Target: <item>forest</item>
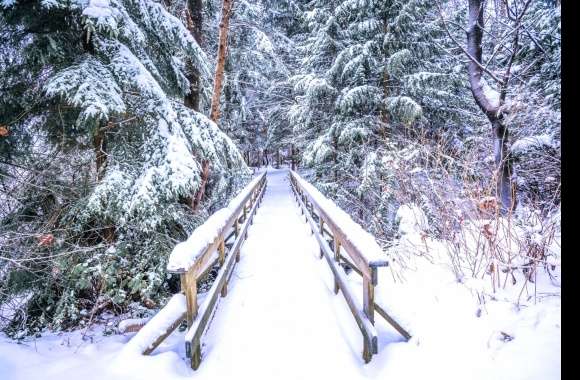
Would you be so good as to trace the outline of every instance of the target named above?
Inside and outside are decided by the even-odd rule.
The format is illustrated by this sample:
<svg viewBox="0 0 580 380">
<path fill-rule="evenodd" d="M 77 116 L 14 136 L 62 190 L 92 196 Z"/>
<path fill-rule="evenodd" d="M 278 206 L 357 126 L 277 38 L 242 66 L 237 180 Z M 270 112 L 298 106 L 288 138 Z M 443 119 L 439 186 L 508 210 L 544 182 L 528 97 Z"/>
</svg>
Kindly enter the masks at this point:
<svg viewBox="0 0 580 380">
<path fill-rule="evenodd" d="M 219 210 L 227 206 L 258 173 L 296 172 L 376 239 L 389 263 L 389 279 L 420 296 L 428 281 L 436 264 L 471 295 L 462 303 L 472 316 L 501 319 L 494 302 L 504 302 L 516 320 L 513 332 L 497 329 L 502 344 L 517 344 L 525 312 L 553 324 L 541 331 L 551 345 L 521 343 L 514 356 L 548 358 L 536 378 L 558 378 L 560 326 L 561 210 L 561 3 L 555 0 L 0 0 L 0 333 L 5 344 L 25 343 L 35 339 L 98 329 L 100 337 L 119 335 L 119 320 L 152 318 L 180 288 L 180 277 L 167 272 L 171 251 Z M 209 291 L 218 267 L 196 286 L 199 294 Z M 400 297 L 402 310 L 420 302 Z M 301 270 L 288 264 L 288 272 Z"/>
</svg>

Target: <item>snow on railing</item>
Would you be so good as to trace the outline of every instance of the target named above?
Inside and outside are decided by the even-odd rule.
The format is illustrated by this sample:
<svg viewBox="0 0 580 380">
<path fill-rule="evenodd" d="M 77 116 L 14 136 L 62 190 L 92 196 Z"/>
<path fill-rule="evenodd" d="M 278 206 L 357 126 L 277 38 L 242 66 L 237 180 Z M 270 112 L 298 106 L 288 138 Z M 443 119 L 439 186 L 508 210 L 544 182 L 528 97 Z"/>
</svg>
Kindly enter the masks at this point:
<svg viewBox="0 0 580 380">
<path fill-rule="evenodd" d="M 186 300 L 184 294 L 177 294 L 172 297 L 168 303 L 139 330 L 123 348 L 123 353 L 142 354 L 150 354 L 160 342 L 179 326 L 180 322 L 185 318 L 186 310 Z"/>
<path fill-rule="evenodd" d="M 231 226 L 234 215 L 238 214 L 241 208 L 255 189 L 257 184 L 262 180 L 265 174 L 263 174 L 253 179 L 235 198 L 229 202 L 227 206 L 219 210 L 210 216 L 203 224 L 196 228 L 187 240 L 176 245 L 172 251 L 167 266 L 169 272 L 179 273 L 184 272 L 192 266 L 205 252 L 211 245 L 227 228 Z"/>
<path fill-rule="evenodd" d="M 371 267 L 388 265 L 385 253 L 376 241 L 375 237 L 364 229 L 349 216 L 346 212 L 341 209 L 333 202 L 327 198 L 313 186 L 302 178 L 298 173 L 292 171 L 292 175 L 301 187 L 311 199 L 316 206 L 328 219 L 327 223 L 333 223 L 335 228 L 343 237 L 343 244 L 347 243 L 360 253 L 365 260 Z"/>
</svg>

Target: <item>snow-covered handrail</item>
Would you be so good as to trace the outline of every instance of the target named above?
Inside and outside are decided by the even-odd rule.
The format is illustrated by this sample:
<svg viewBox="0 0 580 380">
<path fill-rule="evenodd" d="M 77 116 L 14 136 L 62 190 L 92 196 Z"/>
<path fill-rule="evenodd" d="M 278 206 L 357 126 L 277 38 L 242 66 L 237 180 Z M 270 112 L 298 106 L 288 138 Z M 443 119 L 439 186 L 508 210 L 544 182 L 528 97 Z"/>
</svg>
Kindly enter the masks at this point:
<svg viewBox="0 0 580 380">
<path fill-rule="evenodd" d="M 358 269 L 364 273 L 362 274 L 376 285 L 376 273 L 373 268 L 389 265 L 385 254 L 372 235 L 366 231 L 345 212 L 341 209 L 333 202 L 320 193 L 317 189 L 302 178 L 298 173 L 291 171 L 291 178 L 298 190 L 316 210 L 317 216 L 320 216 L 322 223 L 328 225 L 333 235 L 348 254 L 354 262 Z"/>
<path fill-rule="evenodd" d="M 186 241 L 178 243 L 171 252 L 167 266 L 167 270 L 172 273 L 184 273 L 196 264 L 204 264 L 202 259 L 208 251 L 214 251 L 217 247 L 216 243 L 223 234 L 234 226 L 235 218 L 239 219 L 242 208 L 246 207 L 251 197 L 255 195 L 265 180 L 265 172 L 253 179 L 236 197 L 231 200 L 227 206 L 219 210 L 210 216 L 203 224 L 196 228 Z"/>
<path fill-rule="evenodd" d="M 410 338 L 409 334 L 374 301 L 374 289 L 378 281 L 377 268 L 389 265 L 384 254 L 372 235 L 351 219 L 349 215 L 324 196 L 315 188 L 303 179 L 295 171 L 290 171 L 290 181 L 293 192 L 303 214 L 318 242 L 320 247 L 320 258 L 325 257 L 334 275 L 334 292 L 341 291 L 363 335 L 363 358 L 367 364 L 378 351 L 377 339 L 377 332 L 374 326 L 374 310 L 380 315 L 406 338 Z M 356 302 L 344 272 L 339 265 L 342 261 L 363 277 L 363 306 L 362 311 Z M 348 254 L 352 262 L 341 254 L 341 247 Z M 324 235 L 325 234 L 330 238 L 331 246 Z"/>
<path fill-rule="evenodd" d="M 233 271 L 234 263 L 239 260 L 240 249 L 247 235 L 248 228 L 265 192 L 266 184 L 266 172 L 253 179 L 226 207 L 217 211 L 203 224 L 197 228 L 185 242 L 177 244 L 171 254 L 167 268 L 169 272 L 181 274 L 181 293 L 174 295 L 170 302 L 153 317 L 132 339 L 126 351 L 139 352 L 146 355 L 152 352 L 185 318 L 190 329 L 187 336 L 194 330 L 197 341 L 186 341 L 186 348 L 191 359 L 192 368 L 197 369 L 201 360 L 199 342 L 202 333 L 216 305 L 216 292 L 225 297 L 227 290 L 227 284 Z M 197 302 L 197 281 L 206 275 L 219 260 L 220 266 L 217 278 L 200 308 Z M 235 239 L 231 245 L 227 242 L 231 237 Z"/>
<path fill-rule="evenodd" d="M 186 274 L 182 274 L 182 286 L 186 294 L 188 309 L 188 330 L 185 337 L 186 354 L 191 360 L 191 367 L 196 370 L 201 363 L 201 338 L 215 310 L 219 296 L 226 297 L 229 280 L 233 273 L 235 263 L 239 261 L 241 247 L 247 237 L 248 229 L 251 224 L 265 192 L 266 186 L 266 178 L 265 173 L 260 176 L 258 180 L 249 191 L 247 197 L 244 191 L 238 196 L 239 202 L 235 200 L 231 203 L 232 209 L 236 210 L 233 215 L 233 224 L 235 228 L 235 240 L 227 252 L 224 245 L 225 233 L 229 225 L 229 221 L 222 230 L 221 241 L 219 248 L 221 265 L 210 289 L 207 293 L 202 303 L 198 306 L 195 296 L 196 292 L 195 277 L 190 275 L 191 269 Z M 243 224 L 238 227 L 239 215 L 243 210 Z M 248 210 L 245 204 L 249 202 Z M 194 311 L 190 317 L 190 310 Z"/>
</svg>

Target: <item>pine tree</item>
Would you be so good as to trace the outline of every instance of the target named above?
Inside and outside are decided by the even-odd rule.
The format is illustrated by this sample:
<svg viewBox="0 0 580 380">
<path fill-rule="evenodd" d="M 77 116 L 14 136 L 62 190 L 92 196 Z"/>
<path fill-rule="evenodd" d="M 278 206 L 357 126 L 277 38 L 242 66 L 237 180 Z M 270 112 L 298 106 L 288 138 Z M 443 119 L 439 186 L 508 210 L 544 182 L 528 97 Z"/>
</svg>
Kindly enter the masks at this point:
<svg viewBox="0 0 580 380">
<path fill-rule="evenodd" d="M 14 259 L 28 254 L 39 258 L 28 269 L 39 274 L 31 286 L 36 287 L 29 304 L 31 318 L 40 326 L 49 325 L 58 328 L 78 323 L 87 312 L 108 304 L 124 308 L 133 301 L 163 297 L 168 285 L 165 276 L 165 260 L 176 238 L 183 238 L 206 216 L 208 208 L 192 215 L 187 199 L 199 189 L 202 161 L 211 162 L 212 173 L 208 187 L 207 207 L 221 203 L 235 187 L 228 178 L 235 176 L 239 182 L 247 171 L 237 147 L 212 121 L 182 103 L 190 88 L 186 67 L 187 60 L 194 65 L 204 86 L 209 85 L 210 61 L 185 26 L 159 3 L 153 1 L 111 0 L 92 0 L 85 5 L 64 0 L 4 2 L 0 16 L 2 56 L 0 123 L 8 126 L 9 138 L 0 140 L 2 155 L 13 164 L 7 168 L 13 174 L 15 164 L 35 170 L 55 188 L 57 182 L 79 190 L 68 194 L 58 193 L 35 218 L 51 219 L 50 226 L 28 223 L 28 238 L 15 241 Z M 81 168 L 90 174 L 80 189 L 76 174 L 68 169 L 54 178 L 44 178 L 72 159 L 87 163 Z M 3 221 L 14 227 L 31 219 L 29 203 L 13 209 Z M 48 165 L 38 153 L 38 149 L 56 152 L 64 161 Z M 49 247 L 38 246 L 33 237 L 45 233 L 55 235 L 55 243 Z M 35 155 L 27 155 L 16 161 L 11 157 L 14 142 L 19 152 L 34 150 Z M 17 270 L 6 287 L 19 292 Z M 62 252 L 54 262 L 40 259 Z M 30 187 L 22 186 L 19 191 L 25 195 Z"/>
</svg>

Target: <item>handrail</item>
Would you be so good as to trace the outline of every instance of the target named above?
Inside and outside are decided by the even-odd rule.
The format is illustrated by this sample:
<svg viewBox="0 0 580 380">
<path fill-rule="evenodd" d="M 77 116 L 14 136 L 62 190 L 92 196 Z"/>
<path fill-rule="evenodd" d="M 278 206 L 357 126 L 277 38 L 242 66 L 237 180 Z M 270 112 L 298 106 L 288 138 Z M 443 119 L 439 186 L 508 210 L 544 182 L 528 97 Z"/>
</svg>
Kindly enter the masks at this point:
<svg viewBox="0 0 580 380">
<path fill-rule="evenodd" d="M 374 302 L 374 288 L 378 283 L 377 268 L 388 265 L 388 261 L 380 256 L 380 248 L 369 234 L 347 216 L 340 215 L 340 221 L 337 215 L 337 206 L 326 199 L 313 187 L 304 180 L 294 171 L 290 171 L 290 181 L 293 192 L 303 214 L 318 242 L 321 250 L 320 258 L 325 257 L 334 275 L 334 290 L 336 294 L 340 289 L 363 335 L 363 358 L 366 364 L 371 360 L 373 354 L 378 353 L 377 340 L 377 333 L 374 327 L 374 314 L 375 310 L 407 339 L 411 336 L 382 309 Z M 363 307 L 362 312 L 356 305 L 346 278 L 344 271 L 339 269 L 341 261 L 363 277 Z M 351 237 L 346 232 L 347 226 L 357 231 L 357 236 Z M 324 237 L 325 233 L 331 238 L 332 248 Z M 364 247 L 372 251 L 370 256 L 359 247 Z M 345 251 L 352 261 L 348 260 L 341 252 L 341 248 Z"/>
<path fill-rule="evenodd" d="M 202 248 L 188 268 L 173 269 L 174 272 L 180 273 L 182 293 L 185 293 L 187 304 L 187 320 L 188 330 L 185 337 L 186 352 L 191 361 L 191 367 L 196 370 L 201 362 L 201 336 L 217 303 L 217 293 L 223 297 L 227 296 L 227 286 L 235 264 L 240 258 L 240 249 L 247 236 L 248 227 L 253 223 L 253 218 L 262 200 L 267 185 L 266 172 L 258 177 L 230 203 L 229 208 L 232 212 L 222 225 L 218 224 L 217 233 L 214 239 Z M 202 304 L 198 306 L 197 299 L 197 282 L 217 261 L 221 264 L 216 278 Z M 228 249 L 225 243 L 232 231 L 236 238 L 234 244 Z"/>
<path fill-rule="evenodd" d="M 180 274 L 181 286 L 181 293 L 177 294 L 132 340 L 131 349 L 137 350 L 145 355 L 149 354 L 186 319 L 188 328 L 186 335 L 186 351 L 191 360 L 191 367 L 196 370 L 201 362 L 200 339 L 216 306 L 218 292 L 224 298 L 227 294 L 227 286 L 233 272 L 235 264 L 240 258 L 240 250 L 257 209 L 261 203 L 267 184 L 267 178 L 265 172 L 253 180 L 225 207 L 215 213 L 203 224 L 197 228 L 186 241 L 178 244 L 170 255 L 167 271 Z M 201 306 L 197 302 L 197 284 L 218 261 L 220 266 L 217 276 Z M 236 237 L 232 245 L 225 243 L 232 237 Z"/>
</svg>

